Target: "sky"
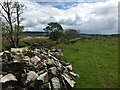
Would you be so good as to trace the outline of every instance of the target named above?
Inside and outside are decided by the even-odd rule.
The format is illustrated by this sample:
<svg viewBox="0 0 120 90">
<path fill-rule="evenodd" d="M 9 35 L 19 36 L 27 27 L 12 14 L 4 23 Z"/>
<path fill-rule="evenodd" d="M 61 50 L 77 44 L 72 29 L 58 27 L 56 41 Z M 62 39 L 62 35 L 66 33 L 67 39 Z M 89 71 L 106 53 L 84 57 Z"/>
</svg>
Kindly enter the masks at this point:
<svg viewBox="0 0 120 90">
<path fill-rule="evenodd" d="M 27 8 L 22 15 L 25 19 L 22 23 L 25 26 L 25 30 L 32 31 L 40 31 L 47 26 L 48 23 L 53 22 L 57 22 L 62 25 L 63 28 L 66 29 L 75 29 L 81 32 L 81 33 L 98 34 L 117 34 L 118 32 L 118 4 L 119 0 L 17 0 L 19 1 L 24 4 L 25 4 Z"/>
</svg>

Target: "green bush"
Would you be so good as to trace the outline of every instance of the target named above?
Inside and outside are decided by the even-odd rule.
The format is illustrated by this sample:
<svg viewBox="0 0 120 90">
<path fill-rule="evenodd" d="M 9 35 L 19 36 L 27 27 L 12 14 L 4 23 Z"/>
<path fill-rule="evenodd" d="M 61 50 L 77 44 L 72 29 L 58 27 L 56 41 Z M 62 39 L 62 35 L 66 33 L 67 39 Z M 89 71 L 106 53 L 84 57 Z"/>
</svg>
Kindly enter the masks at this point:
<svg viewBox="0 0 120 90">
<path fill-rule="evenodd" d="M 55 32 L 51 32 L 49 36 L 50 39 L 54 41 L 57 41 L 59 38 L 60 40 L 60 38 L 62 35 L 62 33 L 57 31 L 53 31 Z"/>
</svg>

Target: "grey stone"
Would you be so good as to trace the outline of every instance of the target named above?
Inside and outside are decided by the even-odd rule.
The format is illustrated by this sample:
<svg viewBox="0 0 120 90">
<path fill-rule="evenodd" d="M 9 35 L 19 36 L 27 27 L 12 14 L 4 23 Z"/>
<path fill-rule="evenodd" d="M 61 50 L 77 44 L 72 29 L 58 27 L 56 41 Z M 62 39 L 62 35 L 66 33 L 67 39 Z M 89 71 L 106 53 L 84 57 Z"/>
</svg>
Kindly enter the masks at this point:
<svg viewBox="0 0 120 90">
<path fill-rule="evenodd" d="M 57 73 L 57 68 L 56 67 L 53 67 L 49 68 L 50 72 L 54 75 L 58 74 Z"/>
<path fill-rule="evenodd" d="M 35 71 L 29 71 L 29 73 L 27 73 L 27 78 L 26 83 L 30 82 L 31 81 L 35 81 L 33 80 L 37 79 L 38 75 Z"/>
<path fill-rule="evenodd" d="M 55 77 L 51 79 L 53 87 L 54 90 L 59 90 L 60 88 L 60 83 L 59 78 Z"/>
<path fill-rule="evenodd" d="M 32 64 L 37 65 L 38 62 L 42 60 L 37 56 L 35 56 L 31 58 L 31 63 L 34 63 Z"/>
<path fill-rule="evenodd" d="M 17 81 L 16 77 L 12 74 L 8 74 L 4 76 L 3 76 L 0 81 L 0 83 L 4 83 L 10 81 Z"/>
<path fill-rule="evenodd" d="M 63 77 L 72 88 L 73 88 L 75 83 L 77 83 L 75 81 L 70 79 L 63 75 L 62 74 Z"/>
<path fill-rule="evenodd" d="M 48 72 L 46 72 L 42 74 L 36 79 L 39 80 L 43 81 L 43 83 L 48 83 Z"/>
</svg>

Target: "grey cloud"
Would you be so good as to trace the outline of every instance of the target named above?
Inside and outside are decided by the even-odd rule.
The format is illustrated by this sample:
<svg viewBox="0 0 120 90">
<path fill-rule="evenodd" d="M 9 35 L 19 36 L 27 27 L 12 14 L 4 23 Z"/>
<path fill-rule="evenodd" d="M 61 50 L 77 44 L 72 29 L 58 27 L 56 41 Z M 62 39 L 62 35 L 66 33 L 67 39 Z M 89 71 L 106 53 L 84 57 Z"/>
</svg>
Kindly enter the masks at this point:
<svg viewBox="0 0 120 90">
<path fill-rule="evenodd" d="M 79 15 L 75 14 L 77 15 L 71 18 L 64 19 L 60 19 L 59 22 L 61 24 L 68 25 L 72 26 L 70 25 L 80 25 L 82 23 L 82 19 Z"/>
<path fill-rule="evenodd" d="M 113 6 L 115 5 L 111 6 L 103 6 L 95 8 L 96 9 L 91 12 L 92 13 L 93 13 L 97 15 L 102 15 L 115 14 L 114 12 L 117 12 L 117 6 Z"/>
<path fill-rule="evenodd" d="M 87 22 L 83 23 L 80 27 L 83 32 L 87 32 L 96 33 L 117 33 L 117 29 L 116 24 L 117 24 L 115 19 L 111 17 L 112 18 L 105 18 L 98 20 L 93 19 L 95 18 L 90 18 Z"/>
<path fill-rule="evenodd" d="M 27 27 L 33 27 L 37 25 L 39 23 L 32 21 L 34 20 L 27 20 L 23 22 L 24 26 Z"/>
</svg>

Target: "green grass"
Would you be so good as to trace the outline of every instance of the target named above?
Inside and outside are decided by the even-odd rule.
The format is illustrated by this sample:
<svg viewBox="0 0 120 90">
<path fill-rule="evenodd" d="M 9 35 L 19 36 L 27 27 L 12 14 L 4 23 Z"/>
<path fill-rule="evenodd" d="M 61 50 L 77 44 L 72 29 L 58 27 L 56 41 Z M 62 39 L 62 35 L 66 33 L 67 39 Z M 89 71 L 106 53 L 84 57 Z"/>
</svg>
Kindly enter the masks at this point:
<svg viewBox="0 0 120 90">
<path fill-rule="evenodd" d="M 76 81 L 75 88 L 117 88 L 118 86 L 118 42 L 117 38 L 113 38 L 109 37 L 110 38 L 101 38 L 89 40 L 80 41 L 76 43 L 72 44 L 64 45 L 62 45 L 64 54 L 64 57 L 67 61 L 68 62 L 72 64 L 75 72 L 80 76 L 76 78 Z"/>
</svg>

